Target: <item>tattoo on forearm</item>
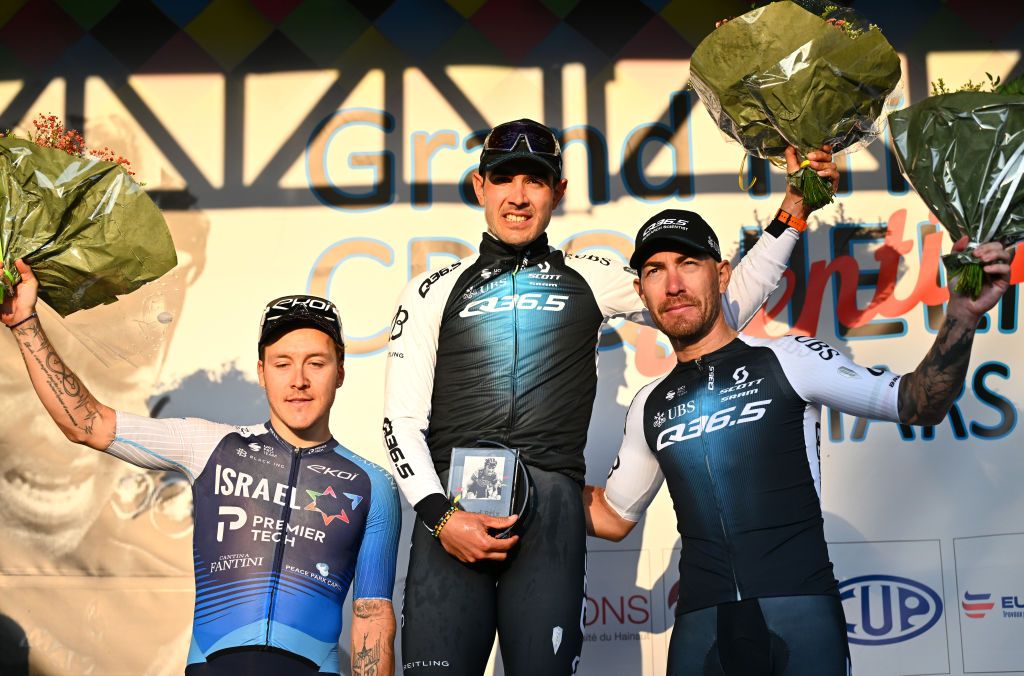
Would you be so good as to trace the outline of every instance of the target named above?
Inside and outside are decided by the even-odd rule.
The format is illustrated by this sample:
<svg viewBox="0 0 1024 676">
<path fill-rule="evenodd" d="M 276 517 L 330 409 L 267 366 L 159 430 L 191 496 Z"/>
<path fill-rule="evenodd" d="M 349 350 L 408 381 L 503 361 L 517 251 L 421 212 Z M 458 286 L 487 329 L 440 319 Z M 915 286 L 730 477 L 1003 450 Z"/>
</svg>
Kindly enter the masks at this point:
<svg viewBox="0 0 1024 676">
<path fill-rule="evenodd" d="M 363 633 L 363 645 L 362 649 L 355 653 L 352 660 L 353 676 L 377 676 L 382 656 L 382 649 L 380 637 L 377 637 L 373 648 L 368 648 L 367 643 L 368 633 Z"/>
<path fill-rule="evenodd" d="M 364 619 L 372 618 L 382 613 L 385 609 L 385 605 L 391 606 L 384 601 L 377 599 L 360 599 L 353 604 L 353 612 L 355 616 Z"/>
<path fill-rule="evenodd" d="M 369 622 L 360 625 L 370 630 L 362 633 L 362 648 L 356 649 L 358 635 L 353 635 L 352 676 L 383 676 L 390 673 L 394 665 L 393 639 L 394 635 L 394 616 L 390 602 L 379 599 L 361 599 L 353 602 L 353 613 L 355 617 Z"/>
<path fill-rule="evenodd" d="M 967 371 L 976 325 L 970 325 L 957 317 L 947 316 L 934 344 L 916 370 L 905 377 L 899 395 L 900 418 L 904 423 L 915 424 L 944 416 L 959 392 Z"/>
<path fill-rule="evenodd" d="M 78 378 L 65 364 L 42 330 L 37 320 L 15 329 L 14 333 L 18 342 L 22 344 L 30 358 L 39 366 L 47 384 L 67 418 L 70 425 L 89 434 L 93 433 L 93 427 L 99 416 L 98 402 L 82 384 Z"/>
</svg>

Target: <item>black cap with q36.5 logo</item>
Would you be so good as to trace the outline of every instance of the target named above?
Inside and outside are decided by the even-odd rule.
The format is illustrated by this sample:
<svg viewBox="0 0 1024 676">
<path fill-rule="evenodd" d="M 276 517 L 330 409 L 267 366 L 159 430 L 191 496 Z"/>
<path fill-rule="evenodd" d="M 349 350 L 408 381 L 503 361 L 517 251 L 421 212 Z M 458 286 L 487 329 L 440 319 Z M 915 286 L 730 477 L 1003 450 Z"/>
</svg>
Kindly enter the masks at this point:
<svg viewBox="0 0 1024 676">
<path fill-rule="evenodd" d="M 638 231 L 635 242 L 635 250 L 630 259 L 630 266 L 639 272 L 643 265 L 652 254 L 664 251 L 680 251 L 686 253 L 696 252 L 711 256 L 715 261 L 721 262 L 721 253 L 717 236 L 714 231 L 700 215 L 692 211 L 669 209 L 660 212 L 648 220 Z"/>
</svg>

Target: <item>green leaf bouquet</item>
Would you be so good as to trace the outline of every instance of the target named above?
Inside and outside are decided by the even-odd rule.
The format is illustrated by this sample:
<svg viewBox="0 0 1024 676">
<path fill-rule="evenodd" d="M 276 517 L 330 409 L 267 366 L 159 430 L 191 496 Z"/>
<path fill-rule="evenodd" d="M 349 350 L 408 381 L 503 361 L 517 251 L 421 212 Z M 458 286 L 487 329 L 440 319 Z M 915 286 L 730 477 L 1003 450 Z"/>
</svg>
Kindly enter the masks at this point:
<svg viewBox="0 0 1024 676">
<path fill-rule="evenodd" d="M 1023 79 L 1003 85 L 994 83 L 993 91 L 981 91 L 979 86 L 967 85 L 963 91 L 933 95 L 888 116 L 894 150 L 903 174 L 956 242 L 966 234 L 970 239 L 967 251 L 951 253 L 942 258 L 950 277 L 957 277 L 956 291 L 976 297 L 980 292 L 983 279 L 982 266 L 969 250 L 982 243 L 999 241 L 1008 246 L 1024 239 L 1024 86 Z M 940 80 L 934 91 L 945 92 L 944 83 Z"/>
<path fill-rule="evenodd" d="M 0 254 L 4 267 L 0 291 L 0 301 L 21 281 L 13 261 L 23 257 L 39 280 L 39 297 L 64 317 L 76 311 L 107 304 L 166 273 L 176 265 L 175 249 L 162 213 L 132 177 L 127 161 L 106 148 L 94 154 L 86 149 L 79 133 L 64 130 L 54 116 L 42 117 L 35 123 L 38 134 L 29 141 L 6 134 L 0 137 Z"/>
<path fill-rule="evenodd" d="M 785 168 L 785 148 L 793 144 L 803 155 L 828 143 L 835 153 L 863 148 L 877 137 L 887 101 L 901 80 L 900 58 L 876 26 L 866 24 L 848 9 L 802 0 L 814 12 L 788 0 L 752 10 L 718 27 L 696 47 L 691 63 L 691 84 L 720 129 L 749 153 Z M 830 187 L 805 162 L 801 170 L 789 178 L 801 190 L 805 202 L 814 209 L 833 200 Z"/>
</svg>

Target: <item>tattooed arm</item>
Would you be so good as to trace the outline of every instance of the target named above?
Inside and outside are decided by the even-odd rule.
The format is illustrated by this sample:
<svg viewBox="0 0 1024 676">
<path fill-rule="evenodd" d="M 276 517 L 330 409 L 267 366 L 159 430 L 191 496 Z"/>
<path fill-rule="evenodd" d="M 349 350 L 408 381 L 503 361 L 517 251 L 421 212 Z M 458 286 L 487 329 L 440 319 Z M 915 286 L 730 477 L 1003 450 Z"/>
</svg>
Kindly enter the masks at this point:
<svg viewBox="0 0 1024 676">
<path fill-rule="evenodd" d="M 353 602 L 353 618 L 351 628 L 351 641 L 352 671 L 353 676 L 389 676 L 394 673 L 394 650 L 393 646 L 396 627 L 395 618 L 391 602 L 384 599 L 358 599 Z"/>
<path fill-rule="evenodd" d="M 950 284 L 950 297 L 945 320 L 932 347 L 917 368 L 901 380 L 899 394 L 899 416 L 903 423 L 919 425 L 935 425 L 942 421 L 959 392 L 966 375 L 975 331 L 981 317 L 995 306 L 1009 286 L 1009 275 L 1012 253 L 998 243 L 989 243 L 976 247 L 973 255 L 982 261 L 986 275 L 985 283 L 977 299 L 956 293 Z M 954 245 L 954 252 L 966 248 L 967 236 Z"/>
<path fill-rule="evenodd" d="M 0 321 L 9 326 L 25 361 L 32 384 L 41 402 L 58 426 L 70 440 L 100 450 L 108 448 L 115 437 L 116 415 L 114 410 L 98 402 L 78 378 L 66 365 L 48 339 L 35 312 L 38 282 L 28 265 L 19 259 L 15 264 L 22 278 L 13 295 L 6 298 L 0 309 Z"/>
</svg>

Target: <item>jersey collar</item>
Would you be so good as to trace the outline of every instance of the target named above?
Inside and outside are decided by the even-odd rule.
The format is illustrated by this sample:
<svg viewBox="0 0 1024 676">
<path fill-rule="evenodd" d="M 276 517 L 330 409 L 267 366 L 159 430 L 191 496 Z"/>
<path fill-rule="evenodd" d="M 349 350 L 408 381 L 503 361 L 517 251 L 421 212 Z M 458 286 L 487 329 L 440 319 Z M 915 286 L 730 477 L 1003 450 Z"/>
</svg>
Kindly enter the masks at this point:
<svg viewBox="0 0 1024 676">
<path fill-rule="evenodd" d="M 333 436 L 326 441 L 313 447 L 297 447 L 286 441 L 280 436 L 274 428 L 271 421 L 269 420 L 264 424 L 268 432 L 277 443 L 290 452 L 295 450 L 299 450 L 304 454 L 315 454 L 324 452 L 333 448 L 338 445 L 337 441 L 333 439 Z"/>
<path fill-rule="evenodd" d="M 524 258 L 530 261 L 541 258 L 549 253 L 550 249 L 546 233 L 543 233 L 533 241 L 522 247 L 515 247 L 499 240 L 489 233 L 484 232 L 480 248 L 480 255 L 502 259 L 519 259 Z"/>
</svg>

